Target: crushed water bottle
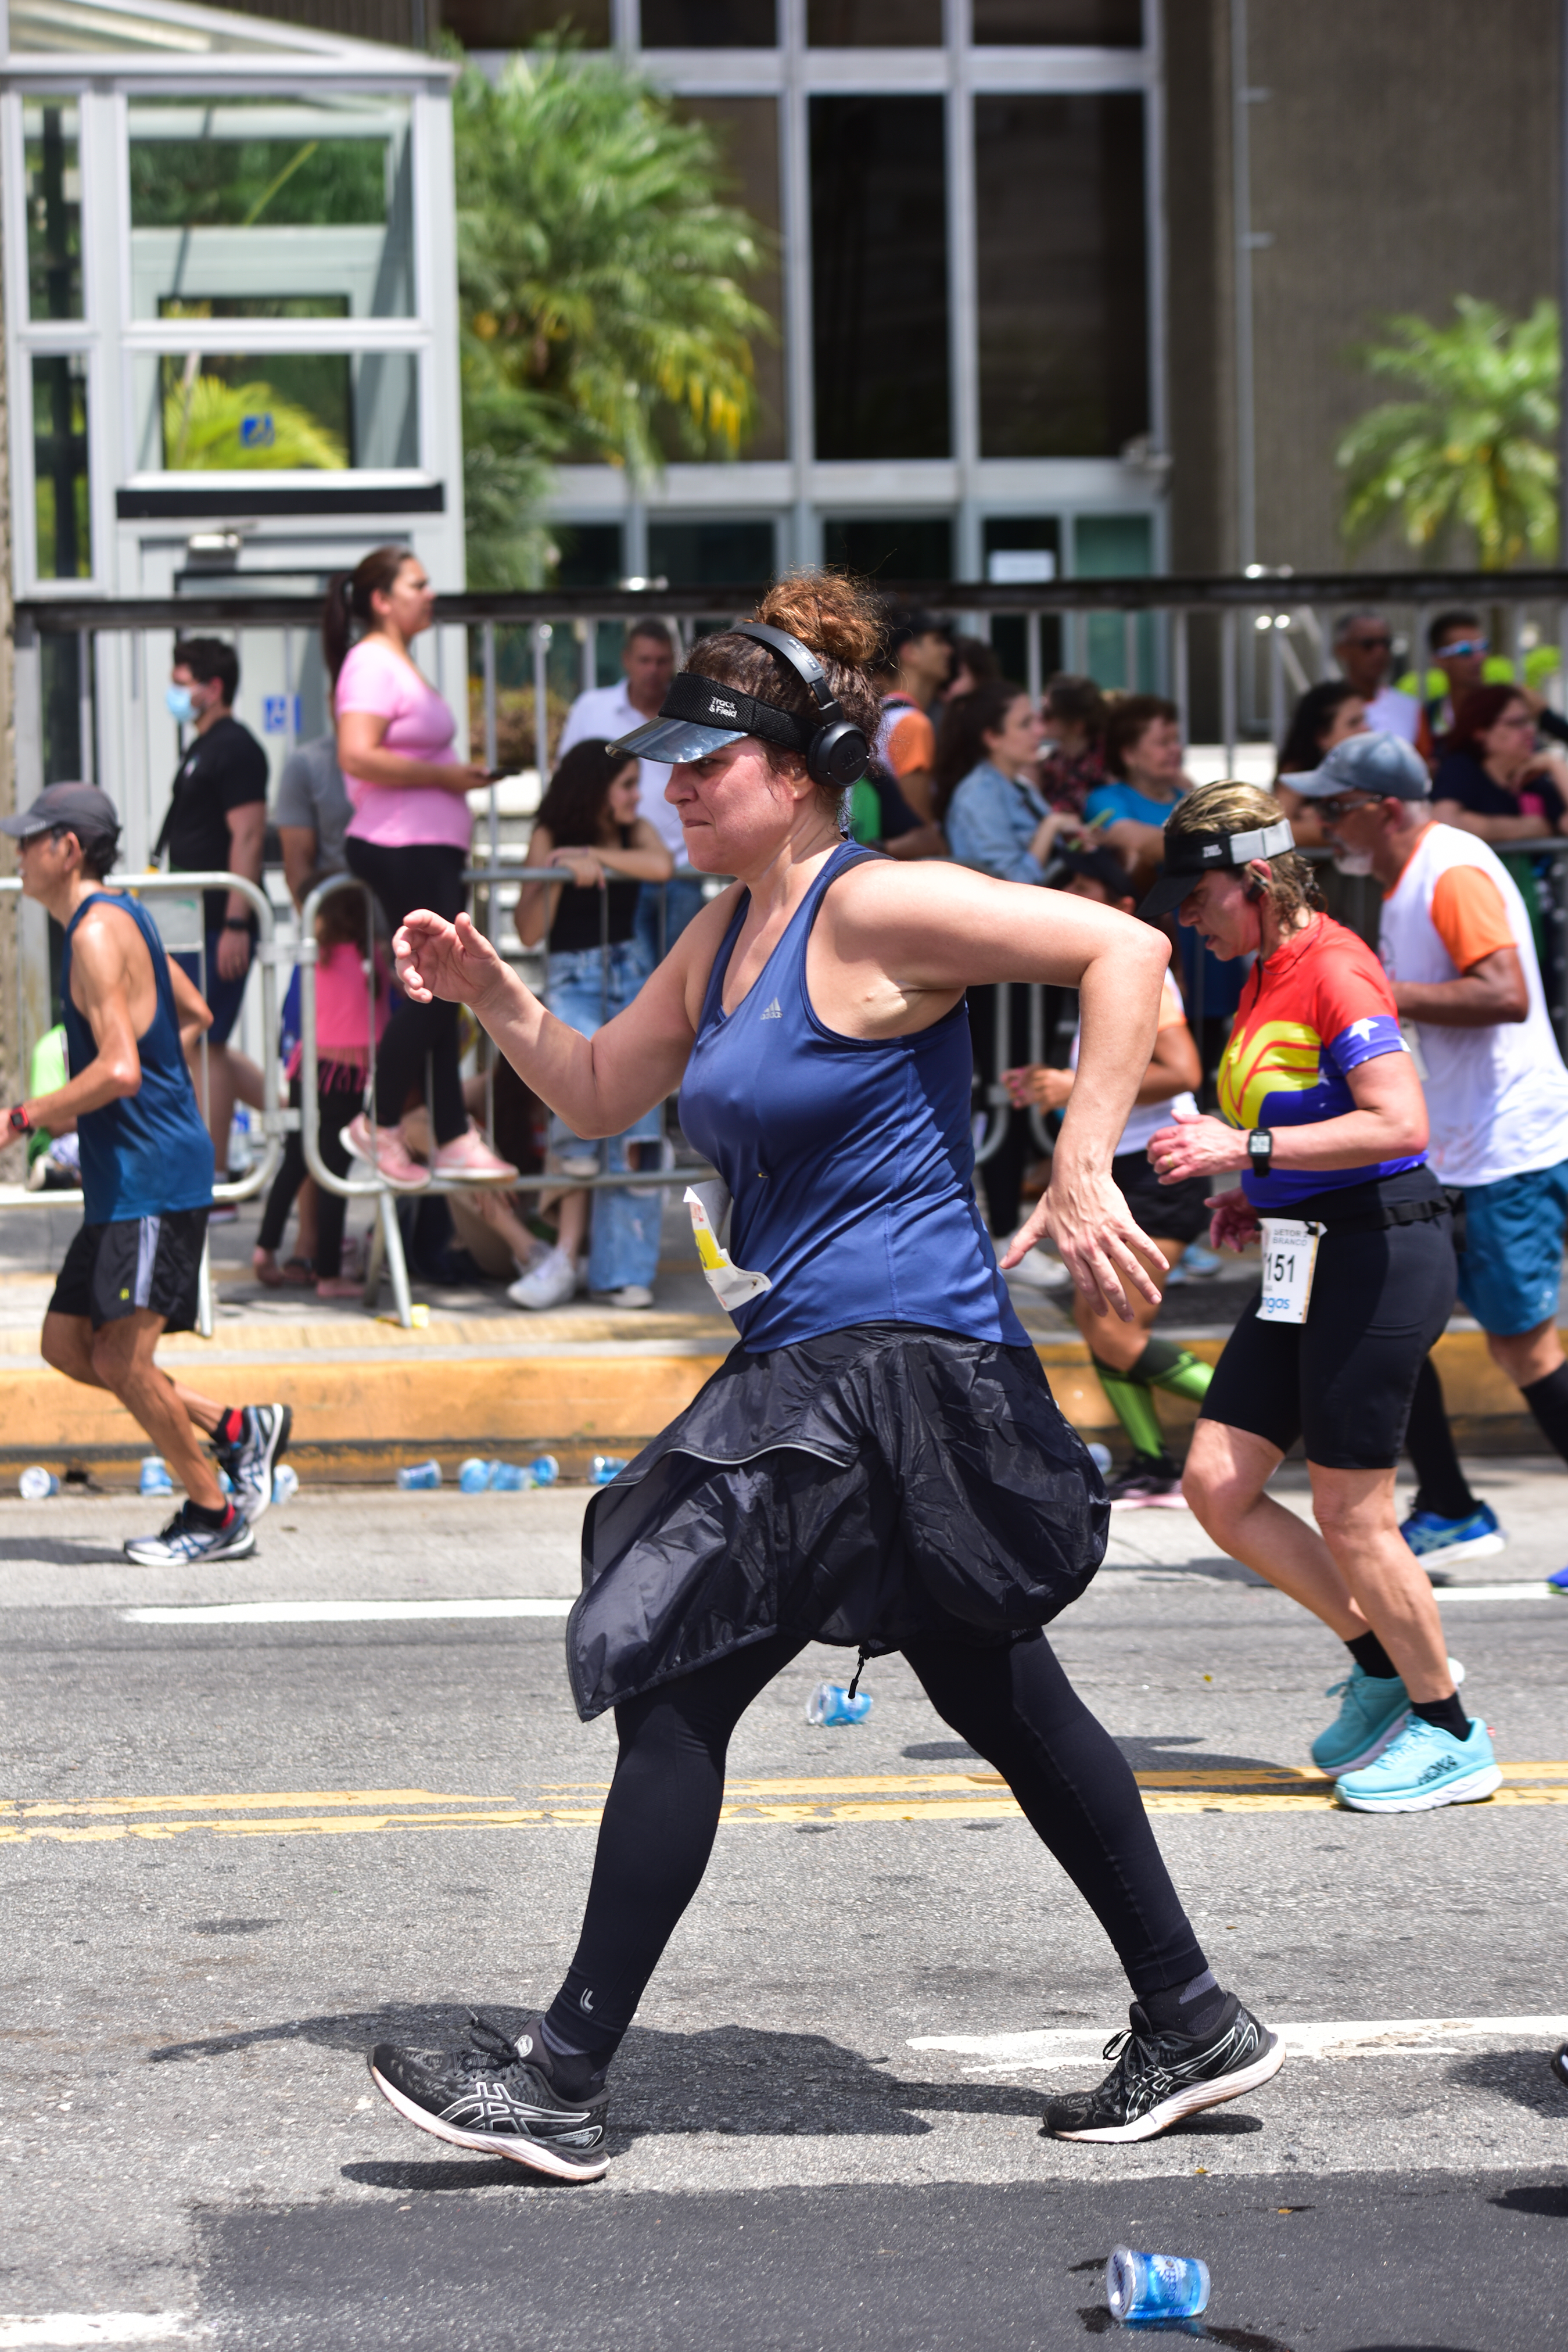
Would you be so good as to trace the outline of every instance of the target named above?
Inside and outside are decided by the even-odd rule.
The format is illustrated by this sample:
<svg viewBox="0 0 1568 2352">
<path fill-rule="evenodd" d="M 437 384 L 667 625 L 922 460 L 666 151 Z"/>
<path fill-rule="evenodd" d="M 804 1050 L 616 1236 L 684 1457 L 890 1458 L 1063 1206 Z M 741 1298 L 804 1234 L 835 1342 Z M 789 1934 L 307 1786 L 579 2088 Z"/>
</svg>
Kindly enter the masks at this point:
<svg viewBox="0 0 1568 2352">
<path fill-rule="evenodd" d="M 1207 2308 L 1210 2291 L 1209 2267 L 1200 2259 L 1142 2252 L 1120 2246 L 1113 2251 L 1106 2266 L 1106 2294 L 1112 2315 L 1123 2325 L 1197 2317 Z"/>
<path fill-rule="evenodd" d="M 530 1490 L 539 1483 L 534 1474 L 532 1467 L 495 1460 L 486 1465 L 490 1491 L 503 1493 Z"/>
<path fill-rule="evenodd" d="M 400 1468 L 396 1473 L 396 1484 L 402 1491 L 424 1491 L 439 1488 L 443 1483 L 440 1465 L 434 1457 L 423 1462 Z"/>
<path fill-rule="evenodd" d="M 596 1486 L 607 1486 L 627 1465 L 628 1457 L 618 1457 L 611 1455 L 594 1455 L 590 1465 L 590 1482 Z"/>
<path fill-rule="evenodd" d="M 558 1458 L 547 1454 L 535 1457 L 528 1466 L 534 1485 L 542 1486 L 553 1485 L 559 1481 L 560 1469 Z"/>
<path fill-rule="evenodd" d="M 459 1465 L 458 1481 L 460 1491 L 465 1494 L 482 1493 L 487 1490 L 490 1481 L 490 1464 L 478 1457 L 467 1457 Z M 400 1484 L 403 1484 L 403 1475 L 400 1473 Z"/>
<path fill-rule="evenodd" d="M 162 1457 L 153 1454 L 142 1458 L 140 1465 L 139 1491 L 142 1496 L 164 1496 L 172 1495 L 172 1482 L 165 1462 Z"/>
<path fill-rule="evenodd" d="M 836 1727 L 858 1724 L 865 1720 L 871 1709 L 873 1695 L 862 1690 L 852 1697 L 845 1687 L 824 1682 L 815 1687 L 808 1700 L 806 1715 L 807 1723 L 823 1727 Z"/>
<path fill-rule="evenodd" d="M 274 1505 L 286 1504 L 293 1499 L 299 1488 L 298 1475 L 290 1464 L 283 1463 L 274 1469 L 271 1499 Z"/>
<path fill-rule="evenodd" d="M 60 1483 L 57 1476 L 42 1465 L 30 1465 L 23 1469 L 18 1479 L 18 1491 L 22 1499 L 31 1501 L 45 1499 L 58 1494 L 60 1490 Z"/>
</svg>

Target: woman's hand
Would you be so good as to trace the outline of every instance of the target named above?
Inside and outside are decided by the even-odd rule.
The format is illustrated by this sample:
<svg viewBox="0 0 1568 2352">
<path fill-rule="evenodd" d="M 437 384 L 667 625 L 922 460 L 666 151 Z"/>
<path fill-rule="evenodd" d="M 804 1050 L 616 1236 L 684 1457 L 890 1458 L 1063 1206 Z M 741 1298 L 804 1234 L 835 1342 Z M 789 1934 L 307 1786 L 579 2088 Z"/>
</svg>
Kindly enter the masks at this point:
<svg viewBox="0 0 1568 2352">
<path fill-rule="evenodd" d="M 1015 1108 L 1025 1108 L 1032 1106 L 1047 1111 L 1061 1109 L 1072 1090 L 1074 1074 L 1071 1070 L 1044 1066 L 1027 1066 L 1002 1071 L 1001 1079 Z"/>
<path fill-rule="evenodd" d="M 398 982 L 406 997 L 421 1004 L 437 999 L 466 1004 L 476 1012 L 504 991 L 511 977 L 509 968 L 465 913 L 460 913 L 453 925 L 430 910 L 413 910 L 394 933 L 392 942 Z"/>
<path fill-rule="evenodd" d="M 1146 1268 L 1166 1269 L 1167 1260 L 1133 1219 L 1119 1190 L 1109 1176 L 1064 1170 L 1060 1153 L 1046 1192 L 999 1262 L 1004 1271 L 1019 1263 L 1030 1247 L 1047 1234 L 1053 1241 L 1076 1286 L 1096 1315 L 1113 1312 L 1127 1322 L 1134 1318 L 1126 1293 L 1130 1287 L 1156 1306 L 1161 1295 Z"/>
<path fill-rule="evenodd" d="M 1048 863 L 1058 839 L 1063 840 L 1072 846 L 1082 845 L 1083 839 L 1082 820 L 1071 811 L 1052 811 L 1038 825 L 1030 844 L 1030 852 L 1041 865 Z"/>
<path fill-rule="evenodd" d="M 607 880 L 605 869 L 600 858 L 592 850 L 577 846 L 553 848 L 547 862 L 550 865 L 561 866 L 570 874 L 574 887 L 582 888 L 601 887 Z"/>
<path fill-rule="evenodd" d="M 1211 1116 L 1177 1113 L 1173 1125 L 1157 1130 L 1147 1147 L 1147 1158 L 1160 1182 L 1171 1185 L 1198 1176 L 1207 1176 L 1243 1170 L 1248 1162 L 1245 1133 Z"/>
<path fill-rule="evenodd" d="M 1210 1246 L 1239 1252 L 1247 1248 L 1258 1236 L 1260 1222 L 1259 1213 L 1242 1190 L 1239 1187 L 1228 1192 L 1210 1196 L 1206 1202 L 1213 1213 L 1210 1227 Z"/>
</svg>

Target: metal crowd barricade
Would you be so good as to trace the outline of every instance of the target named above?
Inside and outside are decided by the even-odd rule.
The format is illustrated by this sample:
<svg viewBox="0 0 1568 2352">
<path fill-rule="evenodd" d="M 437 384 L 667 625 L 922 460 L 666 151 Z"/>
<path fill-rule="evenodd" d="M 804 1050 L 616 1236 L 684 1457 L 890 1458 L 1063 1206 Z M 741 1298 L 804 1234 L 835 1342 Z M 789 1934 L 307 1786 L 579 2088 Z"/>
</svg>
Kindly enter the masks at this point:
<svg viewBox="0 0 1568 2352">
<path fill-rule="evenodd" d="M 284 1137 L 295 1124 L 296 1115 L 284 1107 L 278 1045 L 277 950 L 273 908 L 260 887 L 225 871 L 111 875 L 99 886 L 106 891 L 138 898 L 199 898 L 204 890 L 220 888 L 243 895 L 257 917 L 258 933 L 255 952 L 262 986 L 264 1105 L 261 1115 L 264 1147 L 261 1157 L 237 1182 L 214 1186 L 214 1205 L 248 1200 L 271 1182 L 282 1155 Z M 84 1205 L 80 1189 L 51 1188 L 33 1191 L 23 1185 L 0 1184 L 0 1208 L 67 1208 Z M 198 1328 L 204 1338 L 212 1337 L 214 1319 L 209 1246 L 204 1241 L 199 1280 Z M 21 1082 L 25 1089 L 34 1050 L 50 1022 L 30 1036 L 25 1013 L 17 1022 Z M 204 1120 L 207 1113 L 207 1045 L 204 1034 L 200 1045 L 197 1091 Z M 0 897 L 24 904 L 19 877 L 0 877 Z M 197 988 L 205 994 L 205 938 L 190 945 L 200 957 Z M 183 944 L 165 950 L 170 953 L 188 951 Z"/>
</svg>

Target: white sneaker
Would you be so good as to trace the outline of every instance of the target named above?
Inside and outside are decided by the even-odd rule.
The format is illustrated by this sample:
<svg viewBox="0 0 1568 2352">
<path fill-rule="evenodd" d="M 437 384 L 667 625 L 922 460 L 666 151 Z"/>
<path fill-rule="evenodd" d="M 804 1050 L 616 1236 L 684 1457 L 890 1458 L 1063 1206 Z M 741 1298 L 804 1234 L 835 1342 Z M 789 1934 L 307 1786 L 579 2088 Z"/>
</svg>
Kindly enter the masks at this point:
<svg viewBox="0 0 1568 2352">
<path fill-rule="evenodd" d="M 577 1287 L 577 1271 L 568 1252 L 559 1244 L 546 1252 L 535 1265 L 507 1287 L 507 1297 L 517 1306 L 529 1311 L 544 1311 L 570 1302 Z"/>
<path fill-rule="evenodd" d="M 628 1284 L 612 1290 L 589 1293 L 595 1304 L 626 1309 L 648 1309 L 654 1304 L 654 1293 L 651 1287 L 638 1284 Z"/>
<path fill-rule="evenodd" d="M 1029 1250 L 1018 1265 L 1007 1270 L 1006 1278 L 1043 1293 L 1071 1286 L 1072 1278 L 1069 1270 L 1060 1258 L 1047 1254 L 1041 1246 L 1036 1245 Z M 1009 1243 L 998 1252 L 998 1258 L 1005 1254 Z"/>
</svg>

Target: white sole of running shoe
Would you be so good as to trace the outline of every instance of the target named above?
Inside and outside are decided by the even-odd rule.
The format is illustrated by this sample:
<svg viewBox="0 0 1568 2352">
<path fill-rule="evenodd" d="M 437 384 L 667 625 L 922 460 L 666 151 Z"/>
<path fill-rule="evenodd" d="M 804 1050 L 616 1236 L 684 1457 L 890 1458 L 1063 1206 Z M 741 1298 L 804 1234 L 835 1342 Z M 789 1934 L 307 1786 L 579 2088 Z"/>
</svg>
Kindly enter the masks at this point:
<svg viewBox="0 0 1568 2352">
<path fill-rule="evenodd" d="M 610 2167 L 607 2156 L 582 2164 L 532 2143 L 465 2131 L 419 2107 L 386 2080 L 372 2063 L 369 2070 L 376 2088 L 404 2119 L 444 2142 L 476 2152 L 497 2156 L 563 2180 L 587 2182 L 601 2179 Z"/>
<path fill-rule="evenodd" d="M 1055 2133 L 1059 2138 L 1101 2143 L 1132 2143 L 1154 2137 L 1187 2116 L 1223 2104 L 1263 2084 L 1279 2073 L 1285 2063 L 1285 2047 L 1280 2036 L 1270 2033 L 1268 2048 L 1249 2066 L 1207 2084 L 1196 2084 L 1159 2104 L 1130 2125 Z"/>
<path fill-rule="evenodd" d="M 1189 1508 L 1183 1495 L 1179 1491 L 1173 1494 L 1151 1496 L 1115 1498 L 1111 1501 L 1110 1507 L 1112 1511 L 1154 1508 L 1182 1509 Z"/>
<path fill-rule="evenodd" d="M 1335 1797 L 1340 1805 L 1347 1809 L 1378 1813 L 1405 1812 L 1441 1809 L 1452 1804 L 1481 1801 L 1494 1793 L 1502 1784 L 1501 1769 L 1493 1763 L 1445 1784 L 1437 1791 L 1389 1798 L 1367 1798 L 1347 1795 L 1342 1782 L 1335 1785 Z"/>
<path fill-rule="evenodd" d="M 242 1523 L 241 1530 L 223 1549 L 203 1553 L 198 1560 L 181 1559 L 173 1560 L 144 1554 L 135 1548 L 137 1539 L 130 1539 L 121 1547 L 126 1558 L 133 1565 L 150 1567 L 183 1567 L 195 1565 L 224 1564 L 250 1558 L 256 1550 L 256 1540 L 253 1528 L 247 1523 Z"/>
<path fill-rule="evenodd" d="M 1449 1563 L 1498 1555 L 1507 1549 L 1507 1538 L 1500 1533 L 1483 1535 L 1471 1539 L 1412 1554 L 1424 1570 L 1441 1572 Z"/>
</svg>

